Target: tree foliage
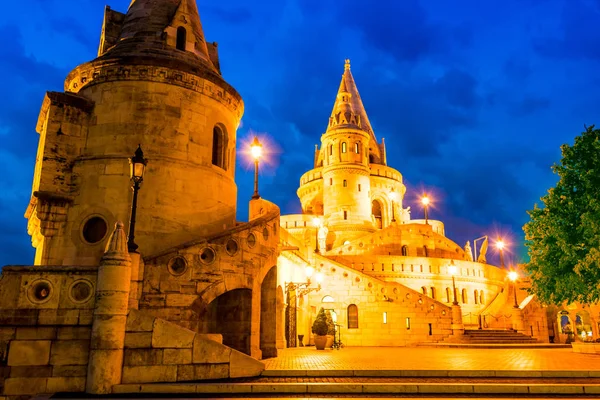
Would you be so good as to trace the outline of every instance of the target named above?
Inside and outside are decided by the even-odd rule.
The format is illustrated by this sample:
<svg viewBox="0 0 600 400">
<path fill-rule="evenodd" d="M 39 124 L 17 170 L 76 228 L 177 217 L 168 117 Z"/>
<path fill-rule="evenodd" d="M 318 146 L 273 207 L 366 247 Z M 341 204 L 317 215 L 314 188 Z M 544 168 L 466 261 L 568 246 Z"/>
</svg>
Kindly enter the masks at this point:
<svg viewBox="0 0 600 400">
<path fill-rule="evenodd" d="M 536 204 L 528 213 L 531 219 L 524 227 L 526 243 L 530 260 L 526 267 L 532 282 L 532 290 L 543 302 L 559 304 L 565 301 L 569 303 L 576 301 L 586 304 L 597 302 L 600 298 L 600 131 L 591 126 L 575 139 L 574 145 L 561 145 L 562 160 L 551 168 L 558 176 L 560 181 L 541 199 L 544 205 L 542 209 Z"/>
<path fill-rule="evenodd" d="M 324 309 L 322 308 L 321 308 L 314 321 L 312 327 L 312 332 L 317 335 L 323 336 L 327 335 L 328 331 L 327 317 Z"/>
</svg>

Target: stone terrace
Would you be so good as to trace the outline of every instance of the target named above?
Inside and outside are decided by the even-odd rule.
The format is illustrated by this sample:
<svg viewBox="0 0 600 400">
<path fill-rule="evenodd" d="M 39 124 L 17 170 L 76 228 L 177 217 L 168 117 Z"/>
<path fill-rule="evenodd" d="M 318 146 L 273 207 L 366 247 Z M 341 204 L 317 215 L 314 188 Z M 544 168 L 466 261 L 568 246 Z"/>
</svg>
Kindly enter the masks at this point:
<svg viewBox="0 0 600 400">
<path fill-rule="evenodd" d="M 280 350 L 277 358 L 263 360 L 266 365 L 265 375 L 278 370 L 306 370 L 310 371 L 347 370 L 423 370 L 436 371 L 447 370 L 492 371 L 496 370 L 505 371 L 598 371 L 596 376 L 600 376 L 600 356 L 596 355 L 575 353 L 570 349 L 474 349 L 462 348 L 458 349 L 397 347 L 347 347 L 340 350 L 331 350 L 317 351 L 313 346 L 304 348 L 292 348 Z"/>
</svg>

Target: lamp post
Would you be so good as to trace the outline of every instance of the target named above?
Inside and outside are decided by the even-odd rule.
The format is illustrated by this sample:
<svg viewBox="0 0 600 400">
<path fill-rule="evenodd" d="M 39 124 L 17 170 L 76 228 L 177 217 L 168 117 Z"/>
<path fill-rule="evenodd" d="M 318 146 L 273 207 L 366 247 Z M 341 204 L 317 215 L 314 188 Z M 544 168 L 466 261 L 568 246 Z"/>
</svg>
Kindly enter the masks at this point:
<svg viewBox="0 0 600 400">
<path fill-rule="evenodd" d="M 395 200 L 396 200 L 398 195 L 397 192 L 395 192 L 394 188 L 392 188 L 389 194 L 389 197 L 391 201 L 392 215 L 391 223 L 392 222 L 396 222 L 395 215 Z"/>
<path fill-rule="evenodd" d="M 503 248 L 504 250 L 505 245 L 504 241 L 500 238 L 498 238 L 495 244 L 496 247 L 499 251 L 500 260 L 501 268 L 504 269 Z"/>
<path fill-rule="evenodd" d="M 311 287 L 311 276 L 315 273 L 315 269 L 308 264 L 305 268 L 306 282 L 285 282 L 285 292 L 287 300 L 286 315 L 286 321 L 285 328 L 288 347 L 296 347 L 297 327 L 297 313 L 296 300 L 297 296 L 302 296 L 311 292 L 320 290 L 323 279 L 323 274 L 318 270 L 315 276 L 315 279 L 317 283 L 317 287 Z"/>
<path fill-rule="evenodd" d="M 259 199 L 260 197 L 258 190 L 258 174 L 259 160 L 262 155 L 262 145 L 259 141 L 257 136 L 255 136 L 251 145 L 251 153 L 254 160 L 255 167 L 254 182 L 254 193 L 251 199 Z"/>
<path fill-rule="evenodd" d="M 454 260 L 451 260 L 450 264 L 448 267 L 448 271 L 452 277 L 453 291 L 453 301 L 451 309 L 452 315 L 452 319 L 451 328 L 454 335 L 460 335 L 464 334 L 464 325 L 462 321 L 462 312 L 461 307 L 458 302 L 456 285 L 455 284 L 455 276 L 457 272 L 457 268 L 454 263 Z"/>
<path fill-rule="evenodd" d="M 516 289 L 517 291 L 516 284 L 516 280 L 518 279 L 518 275 L 516 271 L 510 271 L 508 275 L 509 279 L 513 282 L 514 296 L 514 308 L 518 309 L 519 307 L 517 300 L 517 296 Z"/>
<path fill-rule="evenodd" d="M 317 254 L 319 254 L 320 253 L 318 244 L 319 238 L 318 239 L 319 230 L 321 226 L 321 219 L 318 217 L 314 217 L 312 222 L 316 229 L 316 233 L 315 237 L 316 241 L 315 244 L 315 248 L 314 252 Z"/>
<path fill-rule="evenodd" d="M 454 264 L 453 260 L 451 260 L 451 264 L 448 267 L 448 271 L 452 277 L 453 291 L 453 305 L 458 305 L 457 294 L 457 292 L 455 282 L 455 275 L 457 272 L 457 268 Z"/>
<path fill-rule="evenodd" d="M 147 163 L 147 159 L 145 159 L 140 144 L 133 155 L 129 160 L 130 166 L 130 178 L 132 182 L 133 196 L 129 228 L 128 247 L 128 252 L 136 252 L 138 247 L 134 240 L 138 193 L 143 177 Z"/>
<path fill-rule="evenodd" d="M 428 207 L 430 203 L 430 199 L 427 194 L 424 194 L 421 199 L 421 202 L 424 208 L 425 223 L 428 224 Z"/>
</svg>

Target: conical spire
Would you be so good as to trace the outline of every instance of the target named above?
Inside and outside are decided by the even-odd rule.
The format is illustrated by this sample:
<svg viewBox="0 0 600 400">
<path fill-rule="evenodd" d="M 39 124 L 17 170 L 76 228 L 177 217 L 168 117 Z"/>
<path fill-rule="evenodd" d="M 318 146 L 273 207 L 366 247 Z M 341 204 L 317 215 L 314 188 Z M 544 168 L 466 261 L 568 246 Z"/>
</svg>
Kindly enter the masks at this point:
<svg viewBox="0 0 600 400">
<path fill-rule="evenodd" d="M 161 38 L 168 27 L 173 27 L 182 26 L 186 28 L 188 40 L 195 43 L 194 52 L 203 59 L 209 60 L 209 57 L 201 22 L 195 0 L 133 0 L 130 5 L 121 29 L 120 40 L 143 37 L 150 38 Z"/>
<path fill-rule="evenodd" d="M 329 125 L 327 131 L 341 127 L 349 127 L 362 129 L 370 134 L 372 139 L 376 142 L 376 139 L 368 118 L 350 69 L 350 60 L 346 58 L 345 62 L 344 71 L 330 119 Z"/>
</svg>

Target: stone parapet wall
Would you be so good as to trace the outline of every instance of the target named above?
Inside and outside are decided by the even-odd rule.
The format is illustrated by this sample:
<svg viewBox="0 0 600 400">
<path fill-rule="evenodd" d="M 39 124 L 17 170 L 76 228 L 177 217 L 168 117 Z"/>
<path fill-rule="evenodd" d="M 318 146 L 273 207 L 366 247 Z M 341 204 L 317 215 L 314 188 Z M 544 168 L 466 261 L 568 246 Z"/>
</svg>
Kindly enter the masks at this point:
<svg viewBox="0 0 600 400">
<path fill-rule="evenodd" d="M 87 371 L 91 330 L 90 326 L 41 326 L 36 327 L 0 327 L 0 339 L 7 344 L 7 356 L 2 372 L 3 387 L 2 394 L 9 396 L 62 392 L 77 392 L 84 391 Z"/>
<path fill-rule="evenodd" d="M 153 317 L 146 313 L 135 310 L 131 310 L 128 317 L 125 338 L 125 346 L 122 384 L 160 382 L 173 382 L 246 377 L 259 375 L 264 369 L 264 364 L 244 354 L 223 345 L 221 335 L 199 334 L 167 321 Z"/>
</svg>

